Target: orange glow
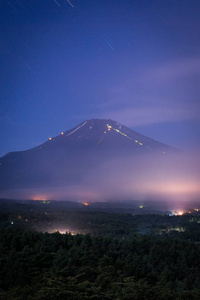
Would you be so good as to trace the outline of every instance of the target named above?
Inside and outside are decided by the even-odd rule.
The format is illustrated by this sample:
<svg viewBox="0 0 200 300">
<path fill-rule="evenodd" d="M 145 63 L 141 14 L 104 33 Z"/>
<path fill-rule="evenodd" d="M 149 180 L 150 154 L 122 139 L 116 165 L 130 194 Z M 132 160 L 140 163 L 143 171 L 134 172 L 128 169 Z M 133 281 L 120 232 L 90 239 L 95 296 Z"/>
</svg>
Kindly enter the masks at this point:
<svg viewBox="0 0 200 300">
<path fill-rule="evenodd" d="M 104 131 L 104 134 L 106 134 L 106 131 Z"/>
<path fill-rule="evenodd" d="M 53 139 L 50 137 L 49 140 L 50 141 Z"/>
<path fill-rule="evenodd" d="M 29 219 L 25 219 L 26 223 L 28 220 Z"/>
<path fill-rule="evenodd" d="M 112 129 L 108 128 L 108 132 L 109 131 Z"/>
<path fill-rule="evenodd" d="M 163 151 L 163 155 L 164 154 L 167 152 Z"/>
<path fill-rule="evenodd" d="M 33 200 L 36 201 L 46 201 L 47 200 L 47 196 L 37 195 L 38 196 L 34 196 Z"/>
<path fill-rule="evenodd" d="M 89 206 L 89 203 L 88 202 L 84 202 L 83 205 L 88 206 Z"/>
<path fill-rule="evenodd" d="M 65 132 L 61 132 L 61 135 L 65 134 L 63 133 Z"/>
<path fill-rule="evenodd" d="M 181 216 L 185 213 L 182 211 L 178 211 L 178 215 Z"/>
<path fill-rule="evenodd" d="M 182 216 L 185 212 L 181 210 L 172 210 L 171 213 L 172 211 L 172 215 L 177 216 Z"/>
</svg>

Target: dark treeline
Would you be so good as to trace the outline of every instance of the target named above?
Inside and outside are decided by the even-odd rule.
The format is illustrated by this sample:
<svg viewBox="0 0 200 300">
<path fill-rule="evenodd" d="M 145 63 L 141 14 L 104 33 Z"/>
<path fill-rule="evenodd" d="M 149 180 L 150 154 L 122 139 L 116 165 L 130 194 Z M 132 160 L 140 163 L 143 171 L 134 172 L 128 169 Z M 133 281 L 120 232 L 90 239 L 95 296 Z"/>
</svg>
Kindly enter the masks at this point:
<svg viewBox="0 0 200 300">
<path fill-rule="evenodd" d="M 170 237 L 164 237 L 136 234 L 118 238 L 104 235 L 100 236 L 61 234 L 57 233 L 51 234 L 25 231 L 20 229 L 15 230 L 8 228 L 0 229 L 0 299 L 15 300 L 31 300 L 84 299 L 111 299 L 126 300 L 133 299 L 137 300 L 148 299 L 181 299 L 200 299 L 200 245 L 186 240 L 182 240 Z"/>
<path fill-rule="evenodd" d="M 135 214 L 132 208 L 127 214 L 128 208 L 125 214 L 122 206 L 120 214 L 116 209 L 115 205 L 110 205 L 109 210 L 102 210 L 102 207 L 92 208 L 92 205 L 87 207 L 80 203 L 56 203 L 56 201 L 26 201 L 23 203 L 15 201 L 7 201 L 0 200 L 0 228 L 5 228 L 22 229 L 28 231 L 47 232 L 51 233 L 56 231 L 77 233 L 81 234 L 102 235 L 112 235 L 119 238 L 139 233 L 154 236 L 170 236 L 176 238 L 188 240 L 195 242 L 200 242 L 200 210 L 185 214 L 181 216 L 169 216 L 169 213 L 160 212 L 160 214 L 153 214 L 152 211 L 148 211 L 148 214 L 142 214 L 144 209 L 140 209 L 140 214 Z"/>
</svg>

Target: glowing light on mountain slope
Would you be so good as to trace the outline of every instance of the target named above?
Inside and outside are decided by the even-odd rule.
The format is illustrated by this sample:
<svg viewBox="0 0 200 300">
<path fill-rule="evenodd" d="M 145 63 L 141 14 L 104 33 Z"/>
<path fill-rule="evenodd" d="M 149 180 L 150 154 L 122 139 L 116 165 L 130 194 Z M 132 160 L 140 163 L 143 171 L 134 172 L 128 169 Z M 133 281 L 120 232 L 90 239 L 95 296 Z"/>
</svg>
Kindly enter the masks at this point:
<svg viewBox="0 0 200 300">
<path fill-rule="evenodd" d="M 132 139 L 130 138 L 124 133 L 118 130 L 119 129 L 112 128 L 113 130 L 119 133 L 129 139 Z"/>
<path fill-rule="evenodd" d="M 49 141 L 53 140 L 51 139 L 53 138 L 49 137 Z"/>
<path fill-rule="evenodd" d="M 107 127 L 110 132 L 111 128 L 118 133 L 119 133 L 129 139 L 132 140 L 137 143 L 141 146 L 144 144 L 142 143 L 137 140 L 135 140 L 130 137 L 126 134 L 120 131 L 120 130 L 110 126 L 110 125 L 107 124 Z"/>
<path fill-rule="evenodd" d="M 61 135 L 65 134 L 63 133 L 65 132 L 61 132 Z"/>
<path fill-rule="evenodd" d="M 107 125 L 107 130 L 110 131 L 112 129 L 118 133 L 122 135 L 130 140 L 134 141 L 136 143 L 141 146 L 145 146 L 148 150 L 152 150 L 151 149 L 150 147 L 146 145 L 147 146 L 143 145 L 143 144 L 142 142 L 137 140 L 138 139 L 134 139 L 130 137 L 126 134 L 120 131 L 120 130 L 113 127 L 108 124 Z M 166 154 L 166 152 L 164 151 L 161 153 Z"/>
<path fill-rule="evenodd" d="M 98 143 L 99 144 L 102 142 L 103 138 L 101 138 Z"/>
<path fill-rule="evenodd" d="M 111 127 L 108 123 L 107 126 L 107 130 L 110 131 L 112 127 L 112 125 Z"/>
</svg>

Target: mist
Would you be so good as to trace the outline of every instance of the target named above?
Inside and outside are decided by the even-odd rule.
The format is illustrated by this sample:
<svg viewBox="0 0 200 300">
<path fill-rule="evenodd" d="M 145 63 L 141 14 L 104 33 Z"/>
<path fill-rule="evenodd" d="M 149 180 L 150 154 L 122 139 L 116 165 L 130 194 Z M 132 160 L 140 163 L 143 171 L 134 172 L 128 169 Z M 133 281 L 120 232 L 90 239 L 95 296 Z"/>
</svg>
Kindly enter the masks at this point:
<svg viewBox="0 0 200 300">
<path fill-rule="evenodd" d="M 169 153 L 165 154 L 158 152 L 139 155 L 122 155 L 107 159 L 105 158 L 104 163 L 89 165 L 85 164 L 78 179 L 75 184 L 70 184 L 65 177 L 66 176 L 64 168 L 60 168 L 57 172 L 59 180 L 50 186 L 36 186 L 32 188 L 9 189 L 1 192 L 0 197 L 16 199 L 51 200 L 62 200 L 86 202 L 125 201 L 142 201 L 144 202 L 153 201 L 171 209 L 179 207 L 184 208 L 195 203 L 200 203 L 200 161 L 198 151 L 187 153 L 179 151 Z M 61 182 L 60 178 L 65 178 Z"/>
<path fill-rule="evenodd" d="M 199 156 L 197 152 L 189 153 L 178 152 L 165 155 L 160 155 L 158 152 L 150 155 L 139 155 L 133 158 L 129 157 L 121 159 L 115 159 L 100 166 L 97 170 L 93 170 L 89 175 L 86 181 L 86 187 L 89 183 L 100 194 L 102 198 L 110 197 L 119 200 L 127 199 L 132 200 L 151 200 L 168 202 L 173 205 L 188 204 L 195 201 L 199 201 L 200 197 L 200 165 Z"/>
</svg>

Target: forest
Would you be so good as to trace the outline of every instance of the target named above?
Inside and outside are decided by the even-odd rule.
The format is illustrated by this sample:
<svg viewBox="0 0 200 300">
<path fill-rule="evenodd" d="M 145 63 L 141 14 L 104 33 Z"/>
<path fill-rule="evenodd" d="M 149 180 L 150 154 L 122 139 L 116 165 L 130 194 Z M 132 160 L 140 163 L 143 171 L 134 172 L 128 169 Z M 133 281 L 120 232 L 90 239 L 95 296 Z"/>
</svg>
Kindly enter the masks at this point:
<svg viewBox="0 0 200 300">
<path fill-rule="evenodd" d="M 0 299 L 17 300 L 29 300 L 100 299 L 126 300 L 133 299 L 137 300 L 146 299 L 189 299 L 200 299 L 200 230 L 199 215 L 193 215 L 173 216 L 149 214 L 145 215 L 134 215 L 130 213 L 121 214 L 112 212 L 92 211 L 73 209 L 65 209 L 61 211 L 46 208 L 42 209 L 25 208 L 27 206 L 7 206 L 3 205 L 0 216 Z M 73 227 L 82 232 L 60 234 L 60 232 L 49 233 L 38 230 L 43 222 L 51 227 L 54 222 L 58 225 L 59 219 L 63 226 L 64 219 L 68 225 L 73 221 Z"/>
</svg>

